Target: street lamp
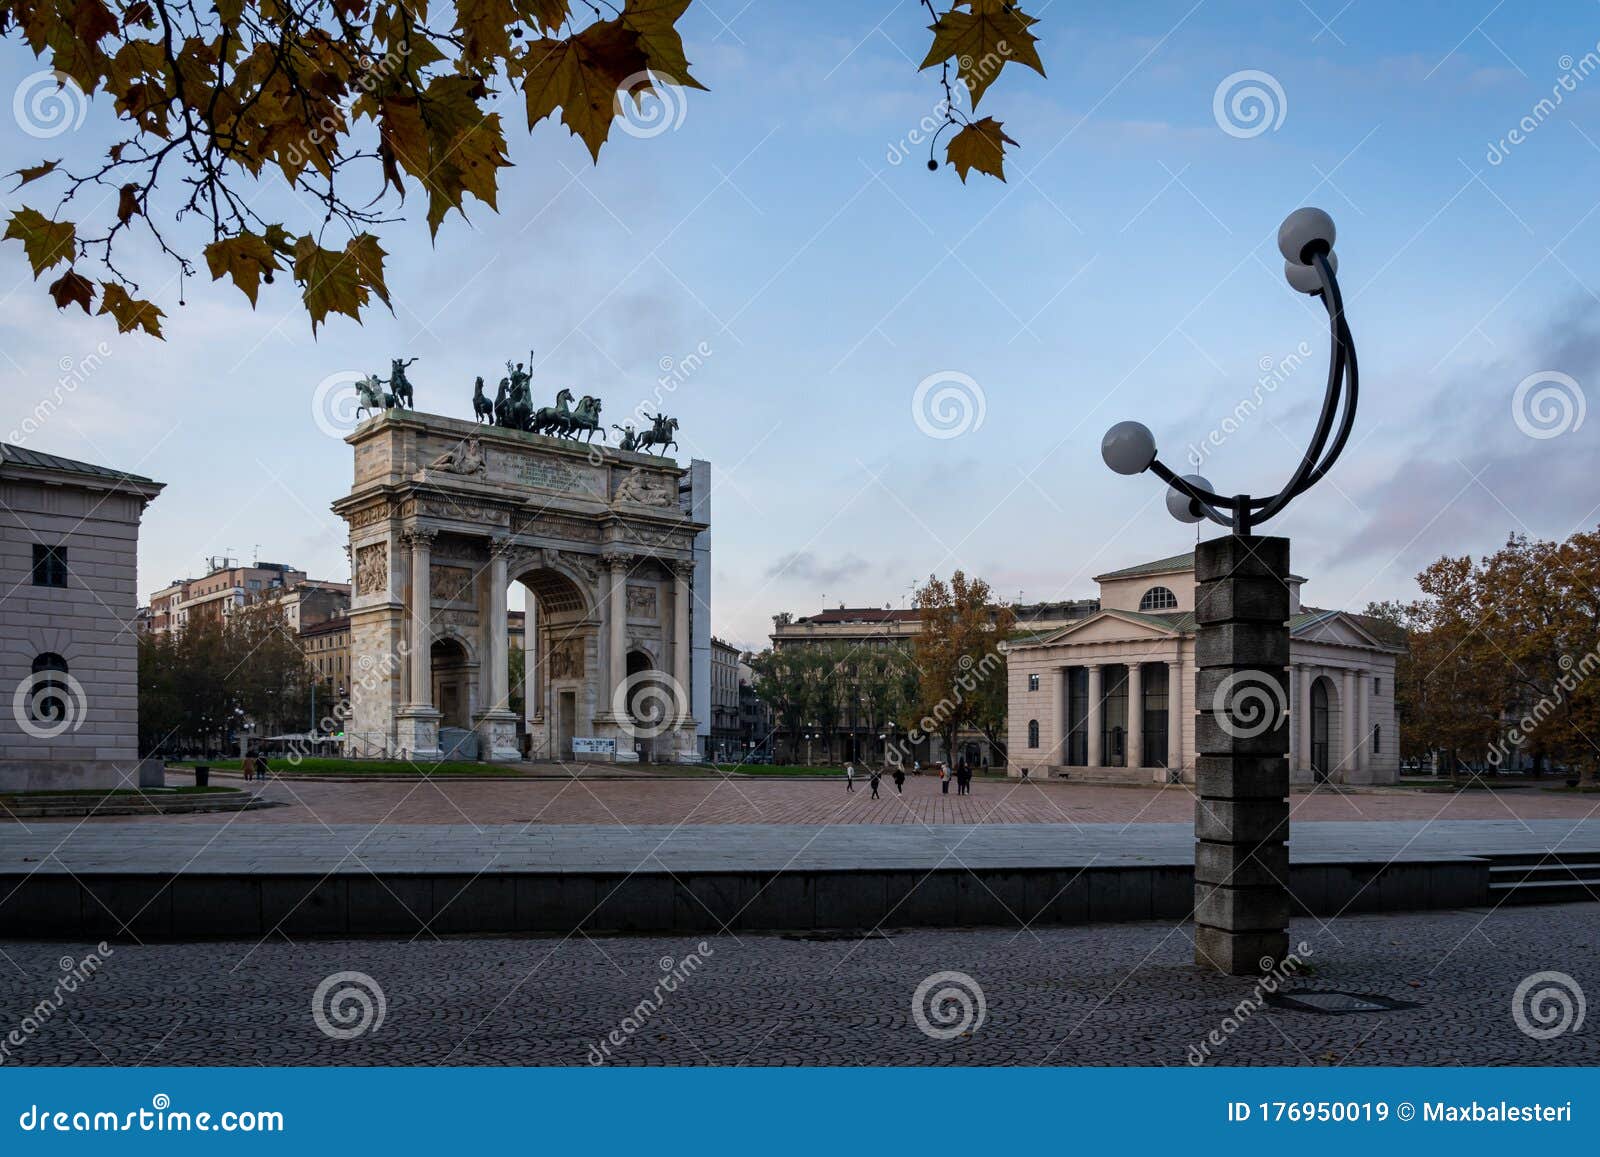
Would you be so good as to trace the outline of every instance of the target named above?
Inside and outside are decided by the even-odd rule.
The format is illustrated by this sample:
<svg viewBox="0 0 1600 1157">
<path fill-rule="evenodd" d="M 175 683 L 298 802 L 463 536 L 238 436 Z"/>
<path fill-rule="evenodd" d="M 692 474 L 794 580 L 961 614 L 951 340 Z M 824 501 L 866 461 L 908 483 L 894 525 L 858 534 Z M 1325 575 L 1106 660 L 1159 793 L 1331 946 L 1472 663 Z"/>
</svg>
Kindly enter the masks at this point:
<svg viewBox="0 0 1600 1157">
<path fill-rule="evenodd" d="M 1147 427 L 1136 421 L 1122 421 L 1111 427 L 1102 440 L 1102 459 L 1114 472 L 1133 476 L 1148 470 L 1168 484 L 1167 510 L 1181 522 L 1195 523 L 1205 519 L 1230 527 L 1235 534 L 1248 535 L 1327 474 L 1344 449 L 1353 425 L 1358 395 L 1357 359 L 1336 276 L 1338 261 L 1332 250 L 1336 230 L 1330 215 L 1317 208 L 1301 208 L 1288 215 L 1278 230 L 1278 246 L 1285 259 L 1285 274 L 1291 288 L 1320 298 L 1329 316 L 1331 349 L 1329 374 L 1321 413 L 1310 444 L 1287 484 L 1269 499 L 1242 494 L 1226 496 L 1213 490 L 1211 482 L 1197 474 L 1179 475 L 1159 460 L 1154 436 Z M 1341 398 L 1345 391 L 1343 413 L 1339 414 Z"/>
<path fill-rule="evenodd" d="M 1358 399 L 1357 359 L 1337 279 L 1334 221 L 1320 209 L 1301 207 L 1284 219 L 1276 237 L 1291 288 L 1320 298 L 1329 318 L 1330 366 L 1320 414 L 1308 447 L 1284 486 L 1269 498 L 1221 494 L 1200 474 L 1179 475 L 1159 460 L 1154 435 L 1138 421 L 1119 422 L 1102 438 L 1102 458 L 1113 471 L 1130 476 L 1150 471 L 1167 484 L 1167 510 L 1182 523 L 1210 520 L 1230 529 L 1227 535 L 1197 543 L 1194 563 L 1197 678 L 1179 693 L 1194 689 L 1196 767 L 1195 962 L 1237 975 L 1258 974 L 1284 960 L 1288 951 L 1288 915 L 1292 902 L 1287 887 L 1289 817 L 1288 666 L 1290 658 L 1289 542 L 1286 538 L 1257 536 L 1256 530 L 1326 475 L 1340 456 L 1352 430 Z"/>
</svg>

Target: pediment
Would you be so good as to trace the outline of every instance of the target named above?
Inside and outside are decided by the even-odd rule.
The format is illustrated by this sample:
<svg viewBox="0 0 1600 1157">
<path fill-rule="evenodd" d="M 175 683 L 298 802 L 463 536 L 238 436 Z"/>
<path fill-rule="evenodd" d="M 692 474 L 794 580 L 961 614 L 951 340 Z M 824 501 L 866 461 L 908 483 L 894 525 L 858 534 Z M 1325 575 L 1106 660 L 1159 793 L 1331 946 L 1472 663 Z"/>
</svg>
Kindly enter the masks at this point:
<svg viewBox="0 0 1600 1157">
<path fill-rule="evenodd" d="M 1322 618 L 1315 620 L 1296 629 L 1291 637 L 1300 641 L 1389 650 L 1393 648 L 1379 640 L 1342 612 L 1332 612 Z"/>
<path fill-rule="evenodd" d="M 1176 637 L 1180 632 L 1168 625 L 1140 616 L 1114 610 L 1102 610 L 1079 621 L 1063 627 L 1047 636 L 1032 641 L 1029 645 L 1078 644 L 1162 639 Z"/>
</svg>

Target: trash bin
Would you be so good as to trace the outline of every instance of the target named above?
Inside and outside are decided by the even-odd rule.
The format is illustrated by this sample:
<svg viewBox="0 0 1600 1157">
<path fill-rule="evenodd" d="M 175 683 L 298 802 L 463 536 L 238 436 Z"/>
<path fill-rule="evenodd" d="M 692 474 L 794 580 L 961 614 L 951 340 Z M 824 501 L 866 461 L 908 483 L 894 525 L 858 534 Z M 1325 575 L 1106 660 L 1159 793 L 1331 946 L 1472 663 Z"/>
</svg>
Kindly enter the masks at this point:
<svg viewBox="0 0 1600 1157">
<path fill-rule="evenodd" d="M 206 765 L 197 765 L 194 770 L 195 782 L 195 787 L 205 787 L 209 786 L 209 776 L 210 768 Z"/>
</svg>

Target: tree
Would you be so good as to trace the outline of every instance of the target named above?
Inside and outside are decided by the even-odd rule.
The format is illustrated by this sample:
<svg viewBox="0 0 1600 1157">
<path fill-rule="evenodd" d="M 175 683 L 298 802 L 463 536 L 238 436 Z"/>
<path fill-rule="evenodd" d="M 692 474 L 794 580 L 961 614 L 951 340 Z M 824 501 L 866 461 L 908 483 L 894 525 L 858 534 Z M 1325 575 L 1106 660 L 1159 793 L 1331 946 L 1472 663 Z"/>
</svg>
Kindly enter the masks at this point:
<svg viewBox="0 0 1600 1157">
<path fill-rule="evenodd" d="M 913 647 L 919 675 L 919 730 L 940 736 L 947 754 L 953 755 L 959 733 L 979 724 L 981 701 L 986 694 L 1004 696 L 1005 660 L 998 646 L 1015 624 L 1015 611 L 1009 606 L 995 601 L 988 583 L 957 570 L 948 583 L 934 576 L 916 592 L 915 604 L 921 613 L 921 629 Z"/>
<path fill-rule="evenodd" d="M 597 161 L 617 113 L 672 88 L 705 88 L 692 74 L 677 24 L 692 0 L 620 0 L 621 7 L 559 0 L 461 0 L 432 10 L 419 0 L 220 0 L 202 5 L 168 0 L 0 0 L 0 34 L 19 36 L 49 68 L 23 84 L 57 83 L 71 104 L 103 93 L 123 128 L 106 155 L 43 159 L 15 171 L 19 186 L 50 180 L 60 192 L 50 212 L 23 205 L 10 215 L 4 237 L 20 242 L 36 279 L 51 271 L 48 292 L 58 306 L 111 315 L 119 329 L 161 336 L 163 313 L 122 258 L 139 229 L 182 279 L 196 275 L 196 248 L 213 280 L 227 277 L 252 302 L 284 272 L 297 285 L 314 331 L 331 312 L 357 319 L 372 301 L 390 302 L 379 230 L 394 221 L 409 191 L 423 193 L 431 236 L 452 210 L 464 215 L 469 199 L 497 208 L 499 171 L 512 163 L 501 115 L 491 107 L 499 91 L 520 90 L 528 129 L 556 116 Z M 974 108 L 1006 64 L 1019 63 L 1044 75 L 1030 18 L 1010 0 L 950 0 L 942 13 L 925 0 L 934 37 L 921 69 L 941 67 L 944 96 L 930 129 L 930 153 L 950 127 L 946 159 L 964 181 L 973 168 L 1000 178 L 1007 136 L 992 116 L 973 122 L 961 106 Z M 273 172 L 322 215 L 316 227 L 304 232 L 256 212 L 254 189 Z"/>
<path fill-rule="evenodd" d="M 522 647 L 508 648 L 508 708 L 520 719 L 526 715 L 525 685 L 526 671 L 526 652 Z"/>
</svg>

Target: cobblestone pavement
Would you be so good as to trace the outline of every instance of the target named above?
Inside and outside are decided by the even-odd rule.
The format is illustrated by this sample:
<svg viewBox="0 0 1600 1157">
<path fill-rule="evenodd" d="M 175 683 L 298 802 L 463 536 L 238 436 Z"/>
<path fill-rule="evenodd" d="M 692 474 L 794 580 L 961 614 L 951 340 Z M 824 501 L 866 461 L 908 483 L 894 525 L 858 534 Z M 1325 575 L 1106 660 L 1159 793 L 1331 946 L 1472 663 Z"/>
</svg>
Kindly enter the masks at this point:
<svg viewBox="0 0 1600 1157">
<path fill-rule="evenodd" d="M 1595 1020 L 1541 1041 L 1519 1029 L 1512 1004 L 1518 985 L 1533 974 L 1559 970 L 1592 994 L 1600 993 L 1600 904 L 1342 918 L 1329 925 L 1297 921 L 1291 936 L 1309 946 L 1312 972 L 1287 985 L 1293 991 L 1340 989 L 1416 1002 L 1416 1008 L 1348 1015 L 1240 1007 L 1253 998 L 1253 982 L 1201 972 L 1191 965 L 1190 927 L 1149 924 L 1045 929 L 887 932 L 882 938 L 794 939 L 773 935 L 685 937 L 540 938 L 120 945 L 39 1024 L 32 1022 L 67 965 L 81 964 L 86 945 L 0 943 L 0 1028 L 22 1034 L 0 1059 L 19 1064 L 560 1064 L 1054 1064 L 1186 1065 L 1215 1029 L 1210 1064 L 1600 1065 L 1600 1024 Z M 983 1019 L 952 1039 L 933 1039 L 918 1027 L 912 1001 L 923 980 L 949 970 L 971 977 L 947 982 L 983 991 Z M 361 1028 L 360 1002 L 331 997 L 351 985 L 382 989 L 382 1020 L 348 1039 L 335 1039 L 317 1027 L 314 991 L 331 976 L 323 1018 L 334 1031 Z"/>
<path fill-rule="evenodd" d="M 978 782 L 969 796 L 941 793 L 936 779 L 910 776 L 901 796 L 886 779 L 875 802 L 863 781 L 848 795 L 841 781 L 700 779 L 340 783 L 312 781 L 269 781 L 265 796 L 286 805 L 257 811 L 168 817 L 163 823 L 473 823 L 772 824 L 891 823 L 909 824 L 1186 822 L 1192 820 L 1194 801 L 1186 787 L 1133 788 L 1010 781 Z M 1479 791 L 1451 794 L 1390 791 L 1344 794 L 1319 791 L 1290 797 L 1295 820 L 1558 819 L 1600 815 L 1600 798 L 1525 788 L 1495 792 Z M 118 822 L 109 816 L 92 822 Z"/>
</svg>

